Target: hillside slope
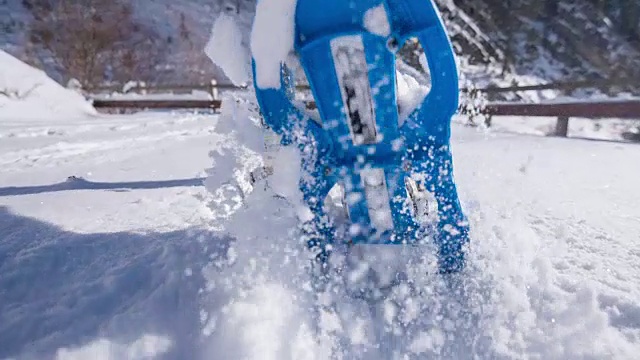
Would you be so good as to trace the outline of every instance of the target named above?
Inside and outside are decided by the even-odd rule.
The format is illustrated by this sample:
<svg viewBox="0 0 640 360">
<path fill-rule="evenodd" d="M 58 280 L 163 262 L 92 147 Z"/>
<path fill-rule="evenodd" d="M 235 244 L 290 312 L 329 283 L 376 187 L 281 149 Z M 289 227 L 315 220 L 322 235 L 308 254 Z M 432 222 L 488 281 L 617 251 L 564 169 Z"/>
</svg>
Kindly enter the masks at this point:
<svg viewBox="0 0 640 360">
<path fill-rule="evenodd" d="M 42 71 L 26 64 L 0 49 L 0 121 L 5 122 L 28 119 L 49 119 L 52 123 L 58 118 L 83 118 L 96 113 L 91 105 L 82 95 L 72 90 L 63 87 L 51 79 Z"/>
<path fill-rule="evenodd" d="M 481 0 L 472 2 L 448 0 L 438 0 L 456 49 L 461 56 L 462 69 L 469 79 L 482 84 L 538 83 L 543 81 L 609 78 L 640 79 L 640 44 L 622 33 L 614 14 L 620 13 L 621 5 L 609 12 L 600 11 L 590 0 L 571 1 L 565 0 L 558 1 L 554 16 L 549 15 L 549 9 L 544 7 L 540 1 L 515 0 L 508 3 L 498 0 Z M 148 29 L 163 49 L 156 54 L 158 65 L 152 79 L 141 80 L 162 82 L 193 81 L 214 77 L 225 78 L 202 53 L 214 20 L 223 11 L 239 19 L 244 30 L 249 31 L 255 7 L 255 0 L 188 0 L 177 2 L 166 0 L 129 0 L 133 10 L 133 19 L 138 25 Z M 0 0 L 0 33 L 0 48 L 44 69 L 57 80 L 66 81 L 65 74 L 58 74 L 49 53 L 30 41 L 28 31 L 35 20 L 32 15 L 34 7 L 25 7 L 24 3 L 46 3 L 50 0 L 33 1 Z M 622 87 L 613 91 L 634 90 Z"/>
<path fill-rule="evenodd" d="M 556 1 L 553 6 L 544 6 L 544 2 L 518 0 L 507 2 L 495 0 L 480 0 L 471 2 L 455 1 L 460 6 L 453 6 L 451 0 L 447 7 L 454 22 L 460 22 L 465 16 L 455 15 L 463 12 L 476 23 L 482 34 L 471 37 L 489 39 L 488 43 L 499 50 L 501 56 L 500 60 L 507 70 L 520 74 L 534 75 L 547 79 L 640 79 L 640 42 L 634 40 L 617 25 L 619 20 L 612 18 L 613 14 L 599 9 L 590 1 Z M 478 51 L 472 46 L 466 45 L 461 52 L 478 55 Z M 619 4 L 617 12 L 624 8 Z"/>
</svg>

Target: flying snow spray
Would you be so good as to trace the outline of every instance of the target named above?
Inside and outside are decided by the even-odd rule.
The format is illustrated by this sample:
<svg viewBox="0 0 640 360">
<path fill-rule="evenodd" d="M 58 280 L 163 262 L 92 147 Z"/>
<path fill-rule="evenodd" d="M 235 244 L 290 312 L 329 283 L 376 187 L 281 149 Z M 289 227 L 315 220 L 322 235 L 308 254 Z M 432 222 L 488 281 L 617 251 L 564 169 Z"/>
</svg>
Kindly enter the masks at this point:
<svg viewBox="0 0 640 360">
<path fill-rule="evenodd" d="M 299 184 L 306 204 L 311 210 L 314 218 L 305 224 L 309 238 L 308 243 L 325 260 L 330 254 L 331 245 L 338 241 L 354 244 L 380 244 L 418 246 L 425 241 L 433 241 L 438 249 L 439 268 L 442 273 L 458 272 L 464 267 L 464 249 L 469 240 L 469 229 L 459 201 L 453 176 L 453 166 L 450 148 L 450 123 L 458 105 L 459 90 L 456 64 L 451 44 L 435 4 L 429 0 L 297 0 L 294 19 L 294 51 L 307 78 L 320 119 L 313 119 L 295 102 L 293 77 L 289 68 L 281 63 L 280 84 L 263 86 L 257 80 L 261 71 L 254 54 L 253 68 L 256 93 L 265 124 L 280 137 L 283 145 L 297 145 L 302 156 L 302 172 Z M 418 40 L 424 49 L 431 80 L 430 92 L 404 121 L 400 121 L 397 95 L 396 62 L 397 53 L 406 41 Z M 342 200 L 347 218 L 346 226 L 339 227 L 329 217 L 323 203 L 334 186 L 343 188 Z"/>
</svg>

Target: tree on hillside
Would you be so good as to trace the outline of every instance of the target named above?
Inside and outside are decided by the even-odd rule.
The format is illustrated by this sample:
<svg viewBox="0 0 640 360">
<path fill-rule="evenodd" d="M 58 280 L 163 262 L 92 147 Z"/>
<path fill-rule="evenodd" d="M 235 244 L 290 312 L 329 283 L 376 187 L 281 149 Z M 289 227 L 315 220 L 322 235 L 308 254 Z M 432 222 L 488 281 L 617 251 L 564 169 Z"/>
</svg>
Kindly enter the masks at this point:
<svg viewBox="0 0 640 360">
<path fill-rule="evenodd" d="M 634 41 L 640 41 L 640 3 L 636 0 L 621 0 L 621 22 L 620 26 L 624 34 L 629 40 Z"/>
<path fill-rule="evenodd" d="M 54 59 L 70 78 L 76 78 L 86 87 L 91 87 L 109 79 L 134 76 L 138 80 L 152 70 L 155 59 L 153 37 L 146 33 L 133 19 L 131 6 L 127 2 L 120 0 L 105 1 L 97 0 L 58 0 L 54 2 L 28 0 L 32 2 L 35 20 L 30 31 L 32 41 L 41 44 L 50 51 Z"/>
<path fill-rule="evenodd" d="M 186 17 L 184 13 L 180 13 L 180 17 L 179 34 L 182 41 L 187 42 L 191 42 L 191 32 L 188 27 Z"/>
<path fill-rule="evenodd" d="M 613 19 L 617 27 L 628 40 L 633 41 L 640 41 L 640 2 L 637 0 L 589 0 L 600 12 Z"/>
</svg>

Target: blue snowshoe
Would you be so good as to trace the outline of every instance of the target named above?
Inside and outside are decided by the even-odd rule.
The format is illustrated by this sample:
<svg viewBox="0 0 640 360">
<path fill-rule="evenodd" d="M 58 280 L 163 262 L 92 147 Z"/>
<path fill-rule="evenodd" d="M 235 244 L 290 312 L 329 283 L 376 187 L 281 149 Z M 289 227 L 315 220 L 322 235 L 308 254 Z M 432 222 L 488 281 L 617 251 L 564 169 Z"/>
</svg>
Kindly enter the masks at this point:
<svg viewBox="0 0 640 360">
<path fill-rule="evenodd" d="M 303 158 L 300 186 L 306 203 L 315 218 L 304 225 L 310 235 L 308 245 L 317 250 L 321 259 L 326 260 L 334 243 L 340 241 L 355 244 L 417 245 L 429 235 L 434 240 L 438 250 L 439 272 L 444 273 L 459 272 L 464 266 L 464 249 L 468 241 L 468 224 L 460 205 L 453 176 L 453 166 L 450 148 L 450 123 L 458 105 L 458 82 L 456 65 L 452 47 L 435 4 L 428 0 L 298 0 L 295 18 L 295 50 L 308 80 L 321 121 L 312 120 L 294 101 L 294 82 L 288 68 L 283 63 L 280 88 L 261 88 L 255 82 L 255 91 L 266 126 L 282 137 L 282 145 L 298 146 Z M 431 89 L 420 105 L 400 124 L 397 98 L 396 59 L 398 50 L 408 39 L 418 38 L 425 52 L 431 76 Z M 328 215 L 323 205 L 330 191 L 337 184 L 342 185 L 348 222 L 342 234 Z M 367 12 L 374 8 L 385 9 L 388 33 L 373 31 L 365 19 Z M 437 204 L 435 214 L 426 214 L 430 199 Z M 435 218 L 434 225 L 429 234 L 428 218 Z"/>
</svg>

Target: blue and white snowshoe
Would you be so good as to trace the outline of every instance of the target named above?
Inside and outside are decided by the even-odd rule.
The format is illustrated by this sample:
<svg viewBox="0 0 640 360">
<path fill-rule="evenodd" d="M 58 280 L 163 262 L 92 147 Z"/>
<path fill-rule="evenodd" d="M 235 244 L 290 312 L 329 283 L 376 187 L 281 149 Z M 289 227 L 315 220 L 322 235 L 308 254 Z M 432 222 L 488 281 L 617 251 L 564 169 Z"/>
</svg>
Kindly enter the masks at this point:
<svg viewBox="0 0 640 360">
<path fill-rule="evenodd" d="M 255 82 L 255 90 L 265 124 L 281 137 L 283 145 L 296 145 L 301 152 L 303 173 L 299 182 L 306 204 L 312 211 L 314 219 L 305 225 L 310 235 L 309 246 L 318 250 L 321 258 L 326 260 L 330 253 L 331 245 L 339 241 L 356 244 L 419 245 L 426 237 L 433 239 L 438 250 L 439 270 L 443 273 L 459 272 L 464 266 L 464 249 L 468 241 L 468 225 L 459 201 L 453 176 L 453 166 L 450 148 L 450 121 L 458 106 L 458 80 L 454 53 L 436 6 L 431 0 L 298 0 L 295 16 L 295 51 L 308 80 L 321 120 L 316 122 L 294 103 L 294 81 L 289 70 L 283 63 L 280 88 L 261 88 Z M 418 38 L 425 52 L 431 76 L 431 91 L 404 122 L 400 123 L 397 97 L 396 58 L 398 49 L 410 38 Z M 344 190 L 343 200 L 348 222 L 342 233 L 323 205 L 330 191 L 339 184 Z M 365 19 L 368 11 L 381 5 L 386 13 L 388 33 L 372 32 Z M 434 219 L 433 233 L 429 235 L 429 219 Z"/>
</svg>

